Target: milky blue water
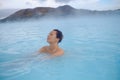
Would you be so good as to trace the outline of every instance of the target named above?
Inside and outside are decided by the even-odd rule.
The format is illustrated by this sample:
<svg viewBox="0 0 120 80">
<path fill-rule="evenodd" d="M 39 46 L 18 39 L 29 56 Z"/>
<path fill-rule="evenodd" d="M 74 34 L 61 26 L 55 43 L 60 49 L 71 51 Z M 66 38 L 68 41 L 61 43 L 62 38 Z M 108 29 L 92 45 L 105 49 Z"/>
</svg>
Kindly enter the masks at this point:
<svg viewBox="0 0 120 80">
<path fill-rule="evenodd" d="M 101 16 L 103 17 L 83 17 L 71 19 L 50 19 L 38 20 L 26 21 L 16 22 L 0 23 L 0 80 L 120 80 L 120 17 L 116 16 L 109 16 L 105 17 Z M 45 58 L 45 57 L 50 55 L 45 54 L 41 54 L 36 56 L 33 56 L 36 52 L 38 50 L 43 46 L 48 44 L 46 40 L 48 33 L 53 29 L 59 29 L 63 32 L 64 36 L 64 37 L 63 41 L 58 45 L 63 48 L 65 52 L 63 56 L 58 57 L 50 59 Z"/>
</svg>

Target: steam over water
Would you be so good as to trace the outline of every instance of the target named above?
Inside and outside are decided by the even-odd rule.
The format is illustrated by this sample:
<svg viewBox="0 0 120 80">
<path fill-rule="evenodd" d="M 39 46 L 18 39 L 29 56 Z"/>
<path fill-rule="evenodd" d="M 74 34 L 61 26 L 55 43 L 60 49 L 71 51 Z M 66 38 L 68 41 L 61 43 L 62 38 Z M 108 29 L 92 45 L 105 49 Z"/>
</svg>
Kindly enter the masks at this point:
<svg viewBox="0 0 120 80">
<path fill-rule="evenodd" d="M 98 16 L 100 17 L 85 17 L 61 19 L 44 19 L 38 20 L 20 21 L 14 22 L 0 23 L 0 80 L 23 80 L 21 79 L 28 80 L 119 80 L 120 78 L 119 73 L 120 75 L 120 16 L 112 16 L 108 17 L 102 16 Z M 63 48 L 65 52 L 63 56 L 50 59 L 46 58 L 50 55 L 46 54 L 42 54 L 35 56 L 34 57 L 35 52 L 41 48 L 41 47 L 49 44 L 46 41 L 47 36 L 49 32 L 54 29 L 58 29 L 62 31 L 64 35 L 64 39 L 63 40 L 59 45 Z"/>
</svg>

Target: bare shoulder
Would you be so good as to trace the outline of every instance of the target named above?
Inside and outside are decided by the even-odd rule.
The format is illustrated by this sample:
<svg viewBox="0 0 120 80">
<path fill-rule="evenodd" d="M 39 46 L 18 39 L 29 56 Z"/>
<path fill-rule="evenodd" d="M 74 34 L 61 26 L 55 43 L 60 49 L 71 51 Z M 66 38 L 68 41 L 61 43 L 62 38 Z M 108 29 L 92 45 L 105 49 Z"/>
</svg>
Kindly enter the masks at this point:
<svg viewBox="0 0 120 80">
<path fill-rule="evenodd" d="M 48 47 L 49 46 L 45 46 L 43 47 L 38 51 L 41 52 L 46 52 L 46 50 Z"/>
<path fill-rule="evenodd" d="M 62 56 L 64 54 L 64 50 L 60 48 L 59 48 L 58 52 L 57 52 L 53 55 L 58 56 Z"/>
</svg>

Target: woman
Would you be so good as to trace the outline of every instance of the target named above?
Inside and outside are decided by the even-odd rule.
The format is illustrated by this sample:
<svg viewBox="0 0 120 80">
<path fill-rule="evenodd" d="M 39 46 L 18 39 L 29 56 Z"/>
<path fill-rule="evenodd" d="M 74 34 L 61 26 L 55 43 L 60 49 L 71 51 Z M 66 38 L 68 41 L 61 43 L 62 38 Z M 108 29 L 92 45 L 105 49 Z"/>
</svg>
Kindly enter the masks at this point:
<svg viewBox="0 0 120 80">
<path fill-rule="evenodd" d="M 42 53 L 48 53 L 54 56 L 59 56 L 64 54 L 64 53 L 63 49 L 60 48 L 58 44 L 59 43 L 62 41 L 63 37 L 63 35 L 61 31 L 57 29 L 53 29 L 55 30 L 52 30 L 49 34 L 47 38 L 47 42 L 49 43 L 49 46 L 45 46 L 40 49 L 39 52 Z"/>
</svg>

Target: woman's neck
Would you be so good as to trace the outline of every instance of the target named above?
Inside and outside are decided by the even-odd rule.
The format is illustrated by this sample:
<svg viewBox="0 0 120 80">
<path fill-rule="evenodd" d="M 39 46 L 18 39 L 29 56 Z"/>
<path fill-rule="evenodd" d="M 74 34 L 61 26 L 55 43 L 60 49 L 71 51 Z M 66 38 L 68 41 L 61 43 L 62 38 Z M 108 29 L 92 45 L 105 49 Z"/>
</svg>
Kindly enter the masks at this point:
<svg viewBox="0 0 120 80">
<path fill-rule="evenodd" d="M 51 43 L 49 46 L 50 49 L 53 49 L 58 48 L 58 44 L 56 43 Z"/>
<path fill-rule="evenodd" d="M 53 43 L 49 45 L 49 50 L 52 52 L 56 52 L 57 51 L 59 47 L 57 43 Z"/>
</svg>

